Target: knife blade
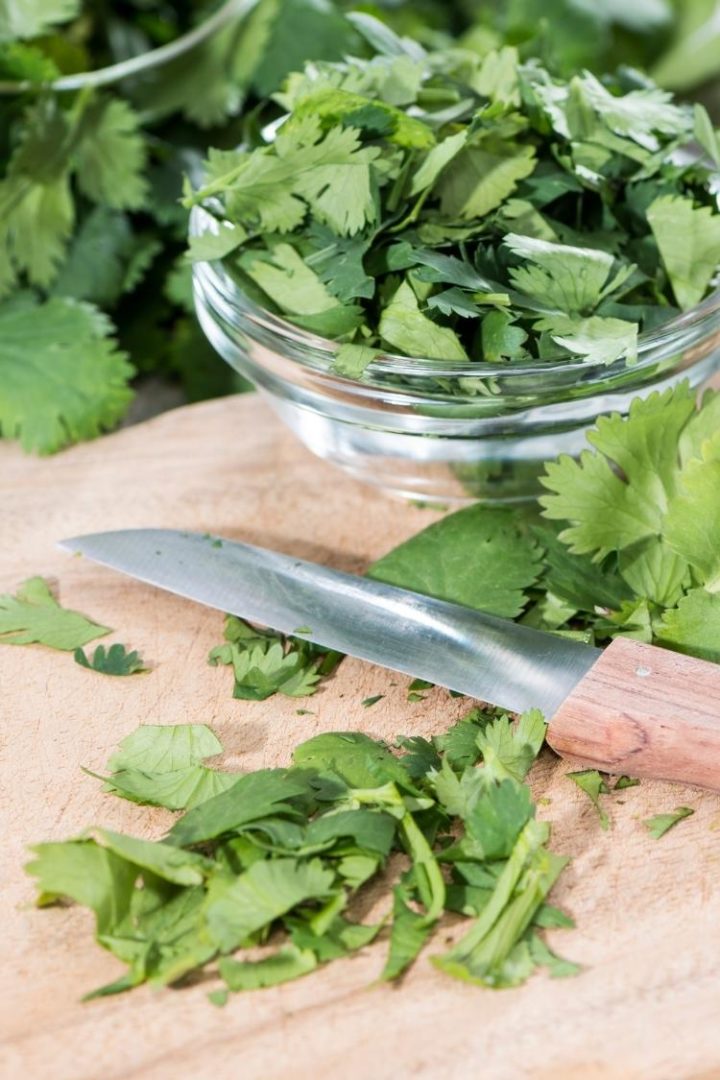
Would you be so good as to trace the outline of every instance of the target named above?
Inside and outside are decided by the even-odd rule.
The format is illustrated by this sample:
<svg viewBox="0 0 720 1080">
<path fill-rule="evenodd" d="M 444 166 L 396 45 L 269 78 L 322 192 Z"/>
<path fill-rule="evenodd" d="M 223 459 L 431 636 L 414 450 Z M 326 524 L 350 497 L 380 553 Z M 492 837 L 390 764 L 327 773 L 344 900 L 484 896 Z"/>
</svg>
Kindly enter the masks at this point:
<svg viewBox="0 0 720 1080">
<path fill-rule="evenodd" d="M 456 604 L 438 600 L 368 578 L 351 575 L 284 554 L 208 535 L 159 529 L 139 529 L 94 534 L 63 540 L 59 546 L 164 590 L 272 628 L 448 688 L 517 713 L 536 706 L 550 717 L 599 658 L 600 649 L 545 633 Z"/>
<path fill-rule="evenodd" d="M 622 637 L 603 650 L 367 578 L 350 575 L 280 553 L 212 536 L 147 528 L 95 534 L 62 541 L 60 546 L 170 592 L 410 675 L 415 675 L 517 713 L 537 706 L 549 721 L 547 741 L 559 754 L 601 771 L 685 782 L 720 791 L 720 666 Z"/>
</svg>

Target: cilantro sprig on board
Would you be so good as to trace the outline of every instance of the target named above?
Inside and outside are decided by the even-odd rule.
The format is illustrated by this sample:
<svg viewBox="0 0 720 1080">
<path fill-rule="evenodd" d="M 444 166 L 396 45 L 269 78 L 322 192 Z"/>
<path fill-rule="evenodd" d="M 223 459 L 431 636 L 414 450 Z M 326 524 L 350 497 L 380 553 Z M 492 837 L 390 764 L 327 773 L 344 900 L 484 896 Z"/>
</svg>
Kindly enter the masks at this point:
<svg viewBox="0 0 720 1080">
<path fill-rule="evenodd" d="M 381 55 L 333 64 L 315 64 L 290 78 L 276 99 L 288 112 L 279 128 L 238 151 L 209 156 L 205 185 L 187 197 L 187 205 L 204 203 L 228 226 L 226 263 L 252 297 L 295 324 L 340 342 L 336 370 L 350 377 L 361 377 L 379 351 L 447 360 L 508 365 L 576 361 L 601 365 L 637 359 L 638 337 L 699 302 L 712 289 L 720 261 L 720 214 L 710 188 L 708 162 L 680 152 L 697 136 L 705 144 L 713 133 L 704 113 L 673 102 L 671 96 L 629 72 L 603 80 L 585 71 L 566 81 L 552 76 L 537 60 L 522 62 L 512 46 L 482 55 L 458 48 L 429 53 L 384 31 Z M 356 24 L 377 44 L 376 25 L 360 16 Z M 468 383 L 447 379 L 445 389 L 469 392 Z"/>
</svg>

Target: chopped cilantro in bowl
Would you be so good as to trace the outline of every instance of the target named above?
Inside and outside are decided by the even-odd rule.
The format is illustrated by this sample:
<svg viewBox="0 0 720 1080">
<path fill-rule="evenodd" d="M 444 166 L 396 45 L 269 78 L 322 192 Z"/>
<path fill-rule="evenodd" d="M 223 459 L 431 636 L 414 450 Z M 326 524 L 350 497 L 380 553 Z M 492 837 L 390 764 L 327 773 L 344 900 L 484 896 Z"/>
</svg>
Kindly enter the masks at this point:
<svg viewBox="0 0 720 1080">
<path fill-rule="evenodd" d="M 713 184 L 720 159 L 718 139 L 703 110 L 682 105 L 632 71 L 601 80 L 586 72 L 561 81 L 535 61 L 522 63 L 511 46 L 483 55 L 456 48 L 429 53 L 358 16 L 355 22 L 379 51 L 373 58 L 312 65 L 289 78 L 277 99 L 288 115 L 239 151 L 211 151 L 203 184 L 186 198 L 194 210 L 191 245 L 199 313 L 210 338 L 224 356 L 269 393 L 285 418 L 312 449 L 395 493 L 449 502 L 479 497 L 499 501 L 532 496 L 541 460 L 581 449 L 584 429 L 605 411 L 626 412 L 633 397 L 684 375 L 701 384 L 720 364 L 720 294 L 716 290 L 720 251 L 720 214 Z"/>
</svg>

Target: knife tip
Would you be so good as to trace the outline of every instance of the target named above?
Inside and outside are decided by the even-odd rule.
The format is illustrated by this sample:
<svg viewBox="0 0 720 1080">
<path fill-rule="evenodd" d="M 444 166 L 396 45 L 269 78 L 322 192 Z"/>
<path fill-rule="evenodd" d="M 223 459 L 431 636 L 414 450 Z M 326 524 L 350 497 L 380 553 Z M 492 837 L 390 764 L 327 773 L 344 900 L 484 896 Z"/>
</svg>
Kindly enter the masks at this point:
<svg viewBox="0 0 720 1080">
<path fill-rule="evenodd" d="M 79 545 L 80 537 L 75 537 L 73 538 L 66 538 L 56 541 L 55 546 L 56 548 L 75 554 L 80 554 Z"/>
</svg>

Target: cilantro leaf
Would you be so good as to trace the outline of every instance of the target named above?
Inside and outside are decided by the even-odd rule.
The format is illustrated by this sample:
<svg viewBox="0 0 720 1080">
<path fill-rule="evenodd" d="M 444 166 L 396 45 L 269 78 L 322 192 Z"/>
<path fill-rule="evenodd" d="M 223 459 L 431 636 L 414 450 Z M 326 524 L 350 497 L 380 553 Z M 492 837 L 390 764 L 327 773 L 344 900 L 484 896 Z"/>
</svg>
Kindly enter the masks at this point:
<svg viewBox="0 0 720 1080">
<path fill-rule="evenodd" d="M 282 947 L 268 956 L 256 961 L 238 961 L 228 957 L 222 957 L 219 964 L 220 974 L 229 990 L 233 992 L 252 990 L 274 986 L 307 975 L 318 967 L 318 961 L 314 953 L 308 949 L 300 949 L 294 944 Z"/>
<path fill-rule="evenodd" d="M 8 594 L 0 596 L 0 644 L 14 644 L 19 645 L 37 643 L 59 650 L 72 651 L 92 640 L 110 632 L 109 628 L 94 623 L 79 613 L 61 607 L 52 594 L 47 582 L 39 576 L 26 580 L 14 597 Z"/>
<path fill-rule="evenodd" d="M 718 219 L 708 178 L 699 169 L 677 164 L 696 127 L 691 111 L 648 82 L 641 86 L 625 73 L 600 81 L 589 73 L 562 80 L 536 61 L 519 63 L 517 51 L 498 38 L 496 50 L 462 51 L 444 45 L 428 54 L 366 16 L 352 22 L 381 55 L 307 67 L 293 75 L 277 100 L 289 112 L 283 123 L 252 136 L 243 152 L 210 154 L 205 185 L 189 202 L 204 202 L 215 216 L 220 202 L 224 219 L 250 231 L 241 260 L 267 261 L 282 232 L 298 263 L 313 271 L 342 304 L 358 300 L 346 311 L 292 312 L 290 288 L 274 299 L 299 327 L 358 348 L 383 348 L 409 356 L 478 364 L 477 375 L 453 372 L 437 383 L 441 395 L 487 395 L 483 362 L 563 363 L 579 357 L 591 364 L 634 364 L 641 330 L 653 330 L 677 314 L 671 289 L 645 209 L 665 196 L 704 206 L 714 229 Z M 362 379 L 369 352 L 339 359 L 346 378 Z M 605 33 L 613 18 L 583 14 L 584 34 L 589 19 Z M 398 385 L 410 387 L 412 374 L 398 365 Z M 712 272 L 696 282 L 702 296 L 711 288 Z M 526 32 L 508 18 L 519 41 Z"/>
<path fill-rule="evenodd" d="M 683 819 L 693 814 L 694 810 L 688 807 L 682 806 L 669 813 L 662 813 L 645 820 L 644 823 L 653 838 L 658 839 Z"/>
<path fill-rule="evenodd" d="M 377 357 L 377 351 L 367 346 L 356 344 L 345 343 L 339 347 L 332 365 L 332 370 L 338 374 L 350 378 L 361 378 L 369 366 Z"/>
<path fill-rule="evenodd" d="M 74 152 L 74 163 L 80 188 L 89 199 L 115 209 L 140 209 L 147 199 L 147 185 L 143 174 L 146 162 L 146 147 L 139 130 L 140 122 L 139 115 L 123 100 L 98 98 L 89 108 L 83 118 L 83 135 Z"/>
<path fill-rule="evenodd" d="M 588 557 L 570 553 L 567 546 L 561 542 L 555 529 L 548 525 L 534 526 L 532 532 L 544 549 L 544 564 L 543 587 L 550 593 L 571 605 L 574 609 L 592 613 L 598 608 L 618 609 L 633 594 L 620 575 L 612 571 L 606 566 L 600 567 Z"/>
<path fill-rule="evenodd" d="M 248 51 L 254 60 L 250 77 L 259 96 L 264 97 L 279 89 L 288 74 L 297 70 L 308 60 L 338 60 L 356 48 L 356 37 L 350 23 L 325 0 L 276 0 L 272 6 L 261 5 L 250 17 L 251 29 L 253 18 L 261 24 L 262 48 Z"/>
<path fill-rule="evenodd" d="M 98 205 L 87 215 L 79 226 L 67 251 L 66 258 L 58 267 L 51 289 L 52 295 L 73 298 L 106 307 L 114 307 L 122 296 L 133 291 L 143 278 L 159 253 L 162 245 L 157 240 L 134 231 L 128 215 Z"/>
<path fill-rule="evenodd" d="M 258 220 L 266 231 L 289 232 L 301 222 L 309 208 L 318 223 L 330 225 L 339 235 L 352 235 L 376 216 L 371 187 L 371 166 L 378 154 L 374 147 L 361 147 L 357 132 L 351 128 L 332 128 L 323 136 L 319 119 L 308 116 L 281 129 L 272 147 L 259 149 L 241 158 L 240 165 L 199 191 L 190 201 L 198 202 L 219 190 L 228 191 L 228 205 L 237 222 L 251 226 Z"/>
<path fill-rule="evenodd" d="M 0 7 L 0 41 L 9 41 L 37 37 L 50 31 L 53 27 L 76 17 L 80 12 L 81 0 L 23 0 L 19 3 L 14 0 L 5 0 Z"/>
<path fill-rule="evenodd" d="M 288 981 L 371 943 L 382 926 L 347 923 L 341 914 L 350 896 L 374 879 L 392 853 L 403 851 L 411 864 L 395 889 L 389 952 L 381 978 L 396 979 L 414 962 L 445 909 L 478 915 L 456 954 L 439 961 L 450 973 L 496 985 L 516 985 L 542 964 L 561 974 L 561 963 L 538 942 L 531 952 L 530 926 L 569 924 L 545 904 L 545 894 L 565 863 L 545 850 L 549 827 L 534 821 L 530 789 L 514 780 L 494 781 L 490 764 L 457 777 L 448 761 L 429 744 L 400 738 L 396 745 L 409 751 L 400 761 L 385 744 L 358 733 L 327 733 L 297 748 L 291 770 L 264 770 L 229 779 L 232 787 L 198 804 L 175 823 L 165 841 L 156 842 L 95 828 L 88 838 L 36 847 L 37 858 L 28 868 L 38 879 L 40 905 L 68 897 L 96 912 L 97 941 L 127 965 L 126 975 L 88 996 L 120 993 L 144 982 L 167 986 L 220 957 L 220 972 L 229 990 L 255 989 Z M 111 760 L 112 780 L 142 769 L 156 782 L 195 768 L 221 748 L 211 731 L 203 726 L 181 725 L 178 729 L 149 726 L 128 737 Z M 229 960 L 225 954 L 264 943 L 272 932 L 278 944 L 259 960 L 250 953 Z M 536 717 L 522 718 L 516 750 L 535 740 Z M 230 624 L 231 635 L 239 640 L 264 636 L 237 620 Z M 454 824 L 465 830 L 451 847 L 441 832 Z M 454 880 L 448 890 L 440 861 L 446 862 Z M 213 992 L 212 1000 L 223 1003 L 223 992 Z M 476 733 L 480 712 L 471 713 Z"/>
<path fill-rule="evenodd" d="M 359 732 L 337 733 L 316 735 L 294 749 L 293 762 L 295 766 L 337 774 L 350 788 L 367 788 L 380 787 L 390 781 L 408 785 L 409 777 L 401 763 L 383 743 Z"/>
<path fill-rule="evenodd" d="M 703 443 L 700 456 L 687 461 L 680 475 L 678 489 L 671 501 L 663 527 L 664 538 L 673 551 L 690 564 L 698 580 L 711 592 L 720 591 L 720 551 L 716 540 L 720 532 L 720 434 Z"/>
<path fill-rule="evenodd" d="M 481 755 L 477 740 L 480 729 L 492 720 L 492 710 L 485 710 L 477 708 L 456 722 L 442 735 L 436 737 L 435 741 L 437 746 L 453 769 L 464 769 L 469 766 L 476 764 Z"/>
<path fill-rule="evenodd" d="M 224 637 L 229 644 L 216 647 L 209 655 L 211 665 L 221 664 L 232 665 L 235 677 L 233 697 L 250 700 L 263 700 L 277 692 L 293 697 L 313 695 L 322 676 L 330 675 L 342 658 L 340 654 L 326 650 L 303 639 L 290 638 L 271 630 L 261 631 L 233 616 L 227 616 Z M 305 632 L 306 628 L 299 628 L 297 633 Z"/>
<path fill-rule="evenodd" d="M 535 708 L 522 714 L 516 725 L 512 725 L 508 716 L 502 715 L 479 731 L 477 737 L 477 745 L 481 751 L 487 774 L 498 781 L 508 777 L 519 782 L 523 780 L 542 747 L 545 737 L 547 725 L 541 712 Z"/>
<path fill-rule="evenodd" d="M 665 610 L 660 621 L 654 626 L 654 632 L 659 644 L 711 661 L 720 662 L 720 594 L 716 592 L 708 592 L 700 587 L 689 591 L 680 599 L 677 607 Z"/>
<path fill-rule="evenodd" d="M 619 777 L 613 787 L 613 790 L 622 790 L 640 785 L 640 780 L 636 778 L 632 778 L 624 775 Z"/>
<path fill-rule="evenodd" d="M 494 614 L 510 617 L 518 615 L 525 604 L 526 592 L 540 574 L 541 550 L 533 538 L 521 532 L 511 511 L 474 506 L 458 512 L 430 526 L 376 562 L 368 572 L 371 577 L 441 599 L 458 603 Z"/>
<path fill-rule="evenodd" d="M 214 665 L 219 663 L 232 665 L 235 678 L 233 697 L 246 700 L 264 700 L 278 692 L 287 696 L 300 697 L 313 694 L 320 677 L 316 664 L 307 665 L 304 655 L 296 651 L 285 652 L 280 642 L 275 641 L 244 648 L 234 643 L 217 647 L 210 652 L 209 662 Z"/>
<path fill-rule="evenodd" d="M 98 842 L 106 849 L 135 866 L 173 884 L 186 886 L 201 885 L 213 868 L 212 861 L 199 854 L 182 850 L 168 844 L 131 837 L 106 829 L 97 829 L 96 834 Z"/>
<path fill-rule="evenodd" d="M 528 336 L 527 332 L 514 324 L 513 316 L 509 312 L 494 310 L 484 317 L 482 323 L 482 347 L 484 357 L 491 362 L 520 358 L 525 352 L 523 348 Z"/>
<path fill-rule="evenodd" d="M 122 353 L 118 352 L 110 335 L 112 331 L 110 322 L 96 309 L 69 299 L 54 298 L 41 305 L 29 298 L 16 299 L 0 306 L 0 432 L 7 438 L 19 438 L 25 449 L 48 454 L 73 441 L 94 436 L 118 422 L 132 398 L 127 382 L 133 371 Z"/>
<path fill-rule="evenodd" d="M 444 169 L 457 155 L 465 145 L 467 138 L 467 131 L 461 131 L 447 137 L 441 142 L 430 149 L 419 168 L 414 175 L 410 191 L 410 195 L 416 195 L 433 186 Z"/>
<path fill-rule="evenodd" d="M 583 791 L 587 794 L 597 811 L 602 829 L 608 829 L 610 822 L 608 816 L 601 806 L 599 800 L 599 795 L 609 793 L 610 789 L 598 771 L 588 770 L 567 773 L 566 777 L 571 780 Z"/>
<path fill-rule="evenodd" d="M 211 840 L 227 832 L 236 831 L 252 822 L 275 815 L 293 816 L 296 812 L 292 802 L 309 794 L 308 781 L 281 769 L 267 769 L 244 775 L 233 777 L 233 782 L 221 792 L 196 804 L 175 822 L 168 835 L 169 841 L 179 846 L 189 846 Z"/>
<path fill-rule="evenodd" d="M 195 724 L 176 725 L 142 725 L 123 739 L 118 748 L 109 760 L 108 766 L 114 773 L 136 768 L 144 768 L 151 772 L 164 773 L 177 771 L 198 764 L 207 758 L 216 756 L 222 752 L 222 745 L 208 726 Z"/>
<path fill-rule="evenodd" d="M 234 784 L 237 778 L 235 774 L 222 772 L 204 766 L 203 761 L 220 753 L 223 748 L 210 729 L 203 725 L 182 725 L 168 726 L 144 725 L 124 739 L 108 763 L 111 774 L 107 780 L 105 790 L 138 803 L 162 806 L 172 809 L 190 808 L 218 794 Z"/>
<path fill-rule="evenodd" d="M 590 364 L 607 365 L 624 358 L 629 365 L 637 361 L 638 325 L 627 321 L 613 318 L 594 316 L 585 319 L 547 318 L 542 320 L 535 326 L 548 331 L 555 342 L 572 353 L 579 355 Z"/>
<path fill-rule="evenodd" d="M 533 815 L 534 809 L 529 788 L 508 778 L 499 782 L 486 782 L 476 801 L 464 816 L 466 835 L 473 843 L 473 850 L 485 860 L 493 861 L 510 857 L 520 831 Z"/>
<path fill-rule="evenodd" d="M 409 115 L 389 102 L 370 98 L 343 88 L 329 87 L 316 90 L 306 96 L 295 95 L 293 118 L 320 117 L 324 127 L 340 124 L 357 130 L 366 136 L 384 136 L 391 143 L 413 150 L 427 150 L 435 146 L 435 137 L 431 127 L 422 120 Z"/>
<path fill-rule="evenodd" d="M 420 779 L 434 769 L 440 767 L 440 759 L 433 743 L 420 736 L 412 736 L 398 739 L 397 746 L 404 751 L 401 760 L 403 765 L 413 779 Z"/>
<path fill-rule="evenodd" d="M 582 966 L 576 963 L 557 956 L 540 937 L 537 933 L 533 933 L 529 940 L 530 953 L 533 960 L 539 967 L 545 967 L 551 978 L 562 978 L 574 976 L 582 971 Z"/>
<path fill-rule="evenodd" d="M 38 844 L 30 848 L 35 857 L 26 867 L 26 871 L 38 879 L 39 906 L 45 906 L 63 898 L 69 898 L 93 911 L 95 915 L 98 934 L 108 933 L 128 915 L 134 886 L 138 875 L 138 868 L 106 847 L 101 846 L 92 840 L 72 840 L 67 842 Z"/>
<path fill-rule="evenodd" d="M 290 859 L 259 860 L 235 879 L 217 878 L 210 885 L 206 915 L 209 935 L 222 952 L 229 952 L 235 949 L 253 933 L 271 924 L 279 917 L 304 902 L 327 897 L 333 889 L 334 874 L 317 859 L 305 863 Z"/>
<path fill-rule="evenodd" d="M 403 282 L 383 311 L 378 328 L 380 336 L 391 346 L 407 354 L 442 360 L 467 360 L 467 355 L 457 335 L 451 328 L 438 325 L 421 311 L 415 294 L 408 282 Z"/>
<path fill-rule="evenodd" d="M 189 249 L 187 255 L 193 261 L 213 261 L 225 257 L 246 241 L 248 233 L 240 226 L 231 224 L 227 222 L 217 222 L 217 232 L 207 232 L 201 235 L 192 235 L 189 239 Z"/>
<path fill-rule="evenodd" d="M 433 927 L 423 915 L 410 906 L 412 894 L 406 883 L 395 887 L 393 894 L 393 918 L 387 959 L 380 977 L 384 982 L 396 979 L 408 969 L 432 935 Z"/>
<path fill-rule="evenodd" d="M 694 207 L 692 199 L 676 196 L 661 196 L 655 200 L 647 210 L 647 218 L 655 238 L 677 302 L 683 310 L 689 309 L 702 299 L 720 264 L 720 218 L 708 207 Z"/>
<path fill-rule="evenodd" d="M 277 305 L 283 311 L 298 315 L 307 315 L 327 311 L 337 306 L 337 300 L 290 244 L 278 244 L 271 250 L 269 259 L 250 256 L 242 261 L 243 267 L 250 276 Z"/>
<path fill-rule="evenodd" d="M 336 916 L 320 936 L 313 928 L 299 920 L 291 919 L 287 920 L 292 942 L 300 949 L 306 949 L 314 953 L 320 963 L 346 956 L 372 942 L 382 928 L 382 924 L 370 925 L 349 922 L 340 916 Z"/>
<path fill-rule="evenodd" d="M 146 671 L 137 651 L 128 652 L 123 644 L 112 644 L 107 650 L 103 645 L 97 646 L 90 661 L 82 648 L 77 648 L 74 653 L 74 658 L 77 663 L 91 670 L 112 676 L 128 676 Z"/>
<path fill-rule="evenodd" d="M 458 152 L 441 172 L 437 187 L 441 203 L 441 212 L 448 217 L 467 220 L 481 218 L 497 208 L 516 190 L 518 182 L 530 176 L 536 166 L 535 151 L 531 145 L 520 146 L 488 135 L 477 145 L 467 145 Z"/>
<path fill-rule="evenodd" d="M 669 500 L 675 493 L 678 475 L 678 440 L 694 409 L 693 397 L 687 384 L 680 384 L 677 388 L 651 394 L 648 398 L 633 400 L 627 420 L 617 414 L 598 419 L 596 430 L 587 436 L 598 453 L 583 452 L 578 463 L 564 456 L 547 466 L 542 483 L 552 493 L 540 499 L 546 517 L 572 523 L 559 534 L 572 551 L 580 554 L 593 553 L 598 559 L 646 538 L 660 534 Z M 619 475 L 610 462 L 622 470 Z"/>
<path fill-rule="evenodd" d="M 516 289 L 568 315 L 589 314 L 617 285 L 619 277 L 610 278 L 616 261 L 610 253 L 588 248 L 581 248 L 511 233 L 505 237 L 504 244 L 516 255 L 529 262 L 530 266 L 511 270 L 510 277 Z"/>
<path fill-rule="evenodd" d="M 633 140 L 651 151 L 658 149 L 659 145 L 658 135 L 669 136 L 680 135 L 688 130 L 688 113 L 682 106 L 672 103 L 672 94 L 654 87 L 634 90 L 620 96 L 613 95 L 593 74 L 587 72 L 573 80 L 572 85 L 578 88 L 589 105 L 616 134 Z"/>
</svg>

